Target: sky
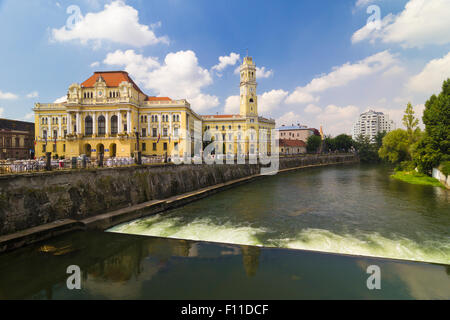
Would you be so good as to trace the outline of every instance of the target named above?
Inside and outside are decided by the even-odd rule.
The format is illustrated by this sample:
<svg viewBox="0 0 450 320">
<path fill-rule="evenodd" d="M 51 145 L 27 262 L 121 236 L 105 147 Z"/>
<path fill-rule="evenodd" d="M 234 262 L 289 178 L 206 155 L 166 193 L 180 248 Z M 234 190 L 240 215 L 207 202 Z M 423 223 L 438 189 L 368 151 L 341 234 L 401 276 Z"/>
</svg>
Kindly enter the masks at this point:
<svg viewBox="0 0 450 320">
<path fill-rule="evenodd" d="M 33 103 L 53 103 L 65 96 L 70 85 L 83 82 L 95 71 L 126 70 L 147 95 L 186 99 L 199 114 L 239 113 L 239 75 L 236 71 L 248 51 L 257 65 L 259 115 L 275 119 L 278 125 L 300 124 L 318 128 L 322 125 L 326 134 L 349 133 L 359 114 L 370 109 L 387 113 L 401 127 L 401 118 L 408 102 L 412 103 L 417 114 L 421 118 L 426 100 L 433 94 L 438 94 L 444 80 L 450 77 L 450 1 L 446 0 L 236 0 L 108 0 L 28 0 L 0 0 L 0 117 L 21 120 L 33 121 Z"/>
</svg>

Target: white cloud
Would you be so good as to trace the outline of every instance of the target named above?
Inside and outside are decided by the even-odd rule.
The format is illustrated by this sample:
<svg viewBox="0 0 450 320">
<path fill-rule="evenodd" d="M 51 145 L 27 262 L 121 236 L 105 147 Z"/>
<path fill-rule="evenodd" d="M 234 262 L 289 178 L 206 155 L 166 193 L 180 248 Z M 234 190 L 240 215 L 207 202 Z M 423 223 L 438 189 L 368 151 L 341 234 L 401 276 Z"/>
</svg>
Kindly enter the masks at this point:
<svg viewBox="0 0 450 320">
<path fill-rule="evenodd" d="M 287 113 L 276 119 L 276 123 L 277 127 L 279 127 L 283 125 L 289 125 L 287 126 L 301 124 L 304 119 L 302 116 L 291 111 Z"/>
<path fill-rule="evenodd" d="M 90 64 L 91 69 L 92 68 L 99 67 L 100 66 L 100 62 L 97 61 Z"/>
<path fill-rule="evenodd" d="M 67 101 L 67 95 L 63 96 L 62 97 L 55 100 L 54 102 L 55 104 L 60 103 L 68 102 Z"/>
<path fill-rule="evenodd" d="M 227 114 L 238 114 L 240 111 L 240 97 L 238 96 L 231 96 L 227 98 L 225 102 L 224 113 Z"/>
<path fill-rule="evenodd" d="M 382 26 L 378 30 L 372 26 L 367 25 L 355 32 L 352 37 L 352 42 L 355 43 L 368 39 L 372 41 L 379 39 L 385 43 L 396 43 L 400 44 L 404 47 L 422 47 L 433 44 L 442 45 L 450 43 L 450 18 L 450 1 L 446 0 L 410 0 L 405 6 L 404 10 L 399 15 L 388 15 L 382 21 Z"/>
<path fill-rule="evenodd" d="M 368 57 L 353 64 L 347 63 L 338 67 L 334 67 L 332 72 L 326 74 L 314 79 L 304 87 L 299 87 L 287 98 L 286 102 L 290 104 L 299 103 L 304 103 L 317 102 L 320 98 L 312 96 L 312 93 L 322 92 L 331 88 L 344 86 L 353 81 L 359 78 L 379 72 L 397 63 L 396 57 L 388 51 L 383 51 Z"/>
<path fill-rule="evenodd" d="M 258 99 L 258 110 L 259 114 L 268 113 L 272 111 L 274 111 L 278 108 L 280 108 L 283 102 L 288 95 L 289 94 L 287 91 L 281 90 L 271 90 L 273 91 L 263 93 Z"/>
<path fill-rule="evenodd" d="M 256 75 L 257 79 L 268 78 L 272 76 L 274 72 L 272 71 L 274 70 L 268 70 L 266 71 L 265 67 L 256 67 Z"/>
<path fill-rule="evenodd" d="M 302 90 L 304 89 L 299 87 L 291 94 L 290 94 L 286 100 L 286 103 L 291 104 L 302 104 L 314 102 L 318 102 L 320 100 L 319 97 L 316 97 Z"/>
<path fill-rule="evenodd" d="M 144 57 L 143 55 L 135 53 L 134 49 L 125 51 L 118 50 L 108 54 L 103 63 L 107 65 L 113 65 L 124 66 L 126 71 L 133 76 L 134 80 L 138 82 L 146 82 L 148 75 L 150 71 L 160 67 L 160 63 L 159 63 L 157 58 L 151 57 Z"/>
<path fill-rule="evenodd" d="M 159 63 L 156 58 L 146 57 L 135 53 L 133 50 L 123 51 L 117 50 L 116 52 L 108 54 L 104 62 L 106 65 L 116 65 L 124 67 L 136 81 L 147 89 L 154 90 L 158 96 L 169 96 L 174 99 L 186 99 L 190 102 L 193 109 L 199 112 L 215 107 L 219 104 L 219 99 L 215 96 L 206 94 L 202 92 L 203 88 L 213 83 L 213 80 L 209 71 L 203 68 L 198 64 L 198 60 L 195 53 L 190 50 L 167 54 L 163 64 Z"/>
<path fill-rule="evenodd" d="M 412 77 L 408 82 L 406 86 L 409 91 L 428 94 L 439 93 L 443 83 L 443 81 L 450 77 L 450 51 L 447 55 L 440 59 L 435 59 L 430 61 L 424 68 L 420 73 Z"/>
<path fill-rule="evenodd" d="M 316 117 L 317 121 L 324 127 L 324 130 L 334 135 L 342 134 L 343 133 L 350 134 L 353 124 L 356 120 L 359 115 L 359 108 L 355 106 L 351 105 L 345 107 L 341 107 L 334 105 L 328 105 L 323 112 Z"/>
<path fill-rule="evenodd" d="M 34 91 L 30 93 L 25 96 L 30 99 L 31 98 L 37 98 L 39 95 L 40 94 L 36 91 Z"/>
<path fill-rule="evenodd" d="M 384 72 L 383 72 L 382 76 L 385 77 L 392 77 L 401 75 L 406 71 L 405 68 L 398 65 L 395 65 L 393 66 Z"/>
<path fill-rule="evenodd" d="M 313 104 L 310 104 L 304 109 L 305 113 L 312 114 L 316 114 L 322 112 L 322 109 L 319 107 Z"/>
<path fill-rule="evenodd" d="M 234 65 L 239 61 L 240 57 L 240 55 L 232 52 L 229 56 L 223 56 L 219 57 L 219 63 L 211 68 L 213 69 L 211 70 L 215 70 L 219 72 L 223 71 L 223 70 L 229 66 L 233 66 Z"/>
<path fill-rule="evenodd" d="M 84 44 L 92 41 L 95 47 L 104 40 L 110 41 L 126 45 L 137 47 L 142 47 L 159 43 L 169 43 L 167 36 L 157 37 L 154 32 L 149 26 L 140 24 L 139 19 L 138 11 L 132 7 L 127 5 L 122 0 L 118 0 L 106 5 L 105 3 L 104 10 L 96 13 L 89 13 L 78 22 L 70 29 L 64 26 L 59 29 L 52 29 L 52 40 L 62 42 L 77 40 Z"/>
<path fill-rule="evenodd" d="M 13 100 L 18 98 L 18 96 L 12 93 L 4 92 L 0 91 L 0 100 Z"/>
</svg>

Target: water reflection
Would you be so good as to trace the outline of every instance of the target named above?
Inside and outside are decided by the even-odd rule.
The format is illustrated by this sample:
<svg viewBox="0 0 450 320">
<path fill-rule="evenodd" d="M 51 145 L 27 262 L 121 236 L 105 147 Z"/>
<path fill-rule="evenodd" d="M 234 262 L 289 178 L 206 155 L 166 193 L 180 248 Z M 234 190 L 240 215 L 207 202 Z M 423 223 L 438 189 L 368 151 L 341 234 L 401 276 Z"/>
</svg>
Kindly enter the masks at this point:
<svg viewBox="0 0 450 320">
<path fill-rule="evenodd" d="M 404 299 L 415 298 L 450 298 L 450 287 L 449 266 L 432 265 L 358 258 L 307 252 L 221 244 L 200 243 L 191 241 L 141 237 L 108 233 L 79 232 L 0 256 L 0 299 L 206 299 L 329 299 L 394 298 Z M 365 286 L 367 275 L 364 269 L 371 264 L 381 265 L 383 277 L 383 292 L 369 292 Z M 79 265 L 82 271 L 82 291 L 71 291 L 66 288 L 65 282 L 67 278 L 66 269 L 70 265 Z"/>
</svg>

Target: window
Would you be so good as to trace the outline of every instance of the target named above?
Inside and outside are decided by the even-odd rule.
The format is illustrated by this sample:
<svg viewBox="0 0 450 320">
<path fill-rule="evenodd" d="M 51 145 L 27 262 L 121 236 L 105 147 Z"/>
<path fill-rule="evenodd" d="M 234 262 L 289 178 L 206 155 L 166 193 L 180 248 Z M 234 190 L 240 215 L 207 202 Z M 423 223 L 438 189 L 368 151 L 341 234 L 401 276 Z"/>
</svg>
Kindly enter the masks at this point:
<svg viewBox="0 0 450 320">
<path fill-rule="evenodd" d="M 47 132 L 45 129 L 43 132 L 43 138 L 46 139 L 47 139 Z"/>
<path fill-rule="evenodd" d="M 85 119 L 85 134 L 88 135 L 92 135 L 93 133 L 93 121 L 91 116 L 87 116 Z"/>
<path fill-rule="evenodd" d="M 53 136 L 54 140 L 56 140 L 58 136 L 58 134 L 57 130 L 54 130 L 53 132 Z"/>
<path fill-rule="evenodd" d="M 98 118 L 98 134 L 101 135 L 105 135 L 106 131 L 106 128 L 105 123 L 106 125 L 105 117 L 103 115 Z"/>
<path fill-rule="evenodd" d="M 167 143 L 164 143 L 164 151 L 167 151 Z"/>
<path fill-rule="evenodd" d="M 155 143 L 153 143 L 153 151 L 156 151 L 157 149 L 157 144 Z"/>
<path fill-rule="evenodd" d="M 163 137 L 167 137 L 168 135 L 168 129 L 167 128 L 163 128 Z"/>
<path fill-rule="evenodd" d="M 157 137 L 157 130 L 158 129 L 154 128 L 152 130 L 152 135 L 153 137 Z"/>
<path fill-rule="evenodd" d="M 175 142 L 174 145 L 174 150 L 177 151 L 178 151 L 178 142 Z"/>
<path fill-rule="evenodd" d="M 178 137 L 179 133 L 179 128 L 174 128 L 174 137 Z"/>
<path fill-rule="evenodd" d="M 124 124 L 124 132 L 127 132 L 128 131 L 127 124 Z"/>
<path fill-rule="evenodd" d="M 118 132 L 118 117 L 115 115 L 111 117 L 111 134 L 117 134 Z"/>
<path fill-rule="evenodd" d="M 142 151 L 146 151 L 146 143 L 142 143 Z"/>
<path fill-rule="evenodd" d="M 63 152 L 66 152 L 66 146 L 67 145 L 63 144 Z"/>
<path fill-rule="evenodd" d="M 226 130 L 225 129 L 225 126 L 222 126 L 222 131 Z"/>
<path fill-rule="evenodd" d="M 44 143 L 42 146 L 42 152 L 46 152 L 46 146 Z"/>
<path fill-rule="evenodd" d="M 142 128 L 142 137 L 146 137 L 146 129 L 144 128 Z"/>
<path fill-rule="evenodd" d="M 55 144 L 53 144 L 53 151 L 54 153 L 57 152 L 57 145 Z"/>
</svg>

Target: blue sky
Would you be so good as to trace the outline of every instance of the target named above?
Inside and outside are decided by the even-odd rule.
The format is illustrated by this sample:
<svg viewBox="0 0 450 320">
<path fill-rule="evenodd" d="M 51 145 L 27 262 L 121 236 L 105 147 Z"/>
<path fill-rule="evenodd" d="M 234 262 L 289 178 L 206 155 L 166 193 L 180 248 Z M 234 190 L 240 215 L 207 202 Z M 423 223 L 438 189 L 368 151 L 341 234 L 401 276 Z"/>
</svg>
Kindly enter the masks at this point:
<svg viewBox="0 0 450 320">
<path fill-rule="evenodd" d="M 132 1 L 75 0 L 65 1 L 35 0 L 26 1 L 0 0 L 0 36 L 2 43 L 0 54 L 0 117 L 32 120 L 32 104 L 53 102 L 65 95 L 70 84 L 81 83 L 97 70 L 127 70 L 148 95 L 167 95 L 175 99 L 188 98 L 194 110 L 202 114 L 238 112 L 239 77 L 235 71 L 248 49 L 260 69 L 258 73 L 260 114 L 277 119 L 278 124 L 300 123 L 315 127 L 324 126 L 325 132 L 330 134 L 349 133 L 358 115 L 370 108 L 388 113 L 401 127 L 401 115 L 408 101 L 412 102 L 418 114 L 422 112 L 424 103 L 431 94 L 439 92 L 442 81 L 450 76 L 450 0 L 331 0 L 306 1 L 233 0 L 227 1 L 205 0 Z M 77 11 L 66 12 L 70 6 L 77 6 L 81 15 L 75 20 Z M 378 13 L 380 19 L 369 23 L 368 18 Z"/>
</svg>

